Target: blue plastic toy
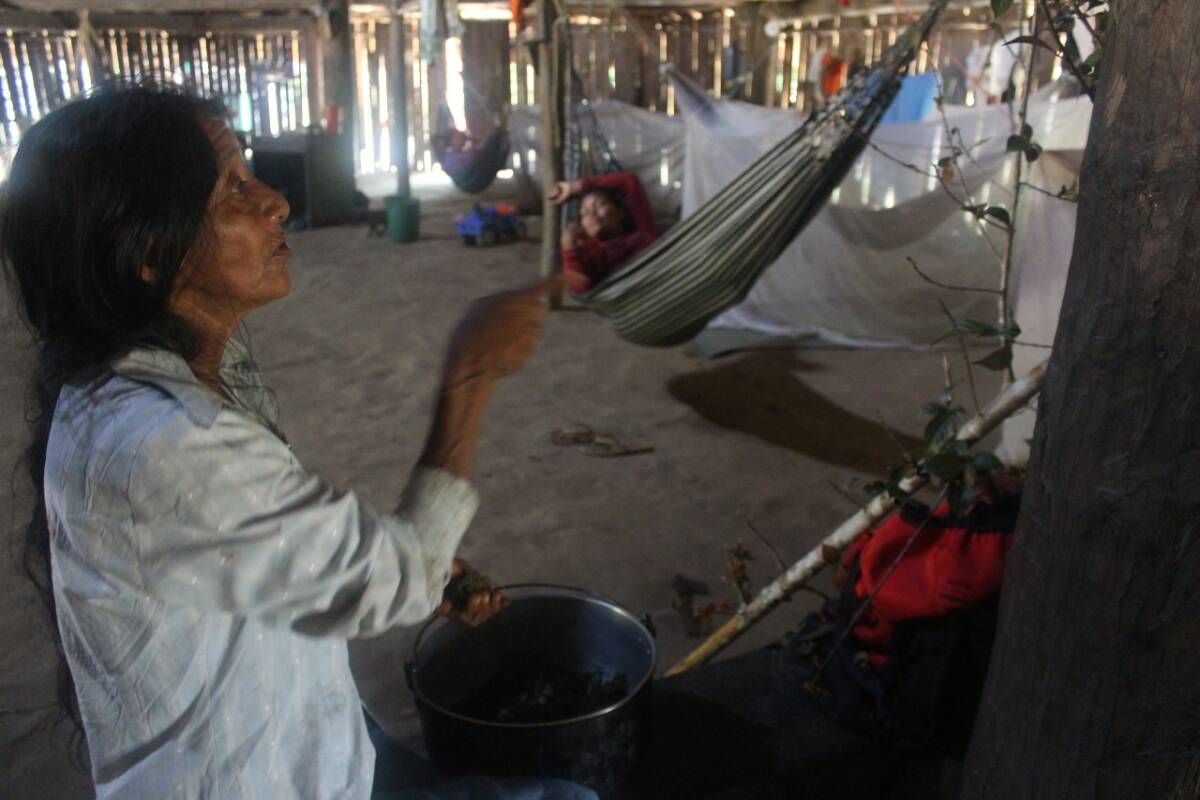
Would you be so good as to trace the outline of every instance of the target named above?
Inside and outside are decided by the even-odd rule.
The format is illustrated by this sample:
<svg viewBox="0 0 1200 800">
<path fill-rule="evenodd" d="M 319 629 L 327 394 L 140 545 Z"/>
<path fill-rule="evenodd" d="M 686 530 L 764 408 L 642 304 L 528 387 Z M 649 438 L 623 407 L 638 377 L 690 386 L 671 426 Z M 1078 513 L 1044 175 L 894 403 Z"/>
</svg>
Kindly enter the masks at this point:
<svg viewBox="0 0 1200 800">
<path fill-rule="evenodd" d="M 493 205 L 475 204 L 471 210 L 458 214 L 456 218 L 456 232 L 467 245 L 491 246 L 501 242 L 516 241 L 525 237 L 525 226 L 519 215 L 517 206 L 502 203 Z"/>
</svg>

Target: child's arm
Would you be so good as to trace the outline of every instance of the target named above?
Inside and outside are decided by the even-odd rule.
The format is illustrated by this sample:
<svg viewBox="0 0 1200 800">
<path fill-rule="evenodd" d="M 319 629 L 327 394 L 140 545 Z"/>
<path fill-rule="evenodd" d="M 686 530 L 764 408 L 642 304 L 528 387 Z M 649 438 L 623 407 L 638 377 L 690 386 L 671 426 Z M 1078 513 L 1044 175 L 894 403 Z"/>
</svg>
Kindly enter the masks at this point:
<svg viewBox="0 0 1200 800">
<path fill-rule="evenodd" d="M 561 238 L 563 272 L 567 287 L 574 295 L 588 291 L 593 283 L 593 277 L 603 266 L 606 260 L 603 248 L 599 242 L 585 235 L 577 223 L 569 223 L 563 231 Z"/>
</svg>

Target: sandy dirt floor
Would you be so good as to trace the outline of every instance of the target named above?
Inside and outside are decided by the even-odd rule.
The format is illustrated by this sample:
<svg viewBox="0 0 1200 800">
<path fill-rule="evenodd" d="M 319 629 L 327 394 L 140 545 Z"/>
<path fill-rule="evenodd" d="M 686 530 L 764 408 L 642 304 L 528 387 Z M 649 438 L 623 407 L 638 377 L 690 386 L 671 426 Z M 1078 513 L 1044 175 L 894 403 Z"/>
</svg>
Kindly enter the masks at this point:
<svg viewBox="0 0 1200 800">
<path fill-rule="evenodd" d="M 940 390 L 943 369 L 938 355 L 897 351 L 761 350 L 704 363 L 682 349 L 633 348 L 612 335 L 603 320 L 581 310 L 552 315 L 540 351 L 527 369 L 501 383 L 493 398 L 479 454 L 477 481 L 483 502 L 460 553 L 501 583 L 550 582 L 596 590 L 636 612 L 649 611 L 657 625 L 660 673 L 697 644 L 672 606 L 672 578 L 678 573 L 707 582 L 715 600 L 735 600 L 733 588 L 724 581 L 727 548 L 741 541 L 750 547 L 756 588 L 779 569 L 751 526 L 768 539 L 787 564 L 799 558 L 856 507 L 846 498 L 902 457 L 880 420 L 897 429 L 900 444 L 911 447 L 923 425 L 918 408 Z M 447 214 L 429 210 L 420 243 L 399 245 L 348 226 L 292 234 L 294 294 L 249 319 L 254 352 L 279 397 L 284 428 L 302 462 L 338 484 L 354 487 L 379 506 L 392 506 L 424 438 L 441 355 L 449 331 L 472 297 L 535 280 L 539 246 L 531 241 L 488 249 L 468 249 L 454 239 Z M 87 779 L 73 773 L 64 756 L 68 727 L 54 724 L 54 655 L 40 606 L 28 583 L 5 557 L 0 587 L 0 796 L 15 800 L 90 797 Z M 416 742 L 420 732 L 401 673 L 414 633 L 403 630 L 353 646 L 353 662 L 366 702 L 392 732 Z M 31 352 L 6 298 L 2 314 L 0 464 L 13 465 L 25 440 L 24 399 Z M 619 458 L 594 457 L 583 447 L 554 444 L 552 431 L 583 426 L 653 451 Z M 819 601 L 803 592 L 727 652 L 742 652 L 781 635 Z M 14 539 L 29 505 L 23 473 L 13 472 L 13 491 L 1 494 L 0 513 Z"/>
</svg>

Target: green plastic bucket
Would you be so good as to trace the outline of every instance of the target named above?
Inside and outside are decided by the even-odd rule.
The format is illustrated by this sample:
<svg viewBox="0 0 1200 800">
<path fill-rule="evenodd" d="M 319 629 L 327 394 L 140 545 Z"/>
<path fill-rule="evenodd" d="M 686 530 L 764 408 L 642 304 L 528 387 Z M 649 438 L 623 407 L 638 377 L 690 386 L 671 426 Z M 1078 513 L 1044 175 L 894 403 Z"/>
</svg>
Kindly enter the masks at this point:
<svg viewBox="0 0 1200 800">
<path fill-rule="evenodd" d="M 419 238 L 420 202 L 416 198 L 401 196 L 390 196 L 385 198 L 385 204 L 388 236 L 392 241 L 401 242 L 414 242 Z"/>
</svg>

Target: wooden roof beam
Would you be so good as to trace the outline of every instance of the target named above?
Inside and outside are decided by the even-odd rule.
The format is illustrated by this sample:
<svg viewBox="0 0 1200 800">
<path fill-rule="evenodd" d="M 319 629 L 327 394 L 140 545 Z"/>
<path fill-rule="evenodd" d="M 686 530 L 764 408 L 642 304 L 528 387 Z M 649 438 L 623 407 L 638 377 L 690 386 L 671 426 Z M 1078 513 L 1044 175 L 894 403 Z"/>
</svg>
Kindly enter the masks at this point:
<svg viewBox="0 0 1200 800">
<path fill-rule="evenodd" d="M 208 31 L 227 33 L 264 33 L 303 30 L 312 23 L 314 17 L 304 13 L 276 14 L 244 14 L 222 13 L 183 14 L 102 13 L 93 11 L 90 15 L 91 27 L 98 29 L 148 30 L 200 34 Z M 76 30 L 79 26 L 79 15 L 73 12 L 40 12 L 0 9 L 0 29 L 48 30 Z"/>
<path fill-rule="evenodd" d="M 92 13 L 90 17 L 92 26 L 97 29 L 162 30 L 170 32 L 200 34 L 209 31 L 227 33 L 260 33 L 304 30 L 314 20 L 311 15 L 301 13 L 281 14 L 245 14 L 223 13 L 175 14 Z"/>
</svg>

